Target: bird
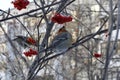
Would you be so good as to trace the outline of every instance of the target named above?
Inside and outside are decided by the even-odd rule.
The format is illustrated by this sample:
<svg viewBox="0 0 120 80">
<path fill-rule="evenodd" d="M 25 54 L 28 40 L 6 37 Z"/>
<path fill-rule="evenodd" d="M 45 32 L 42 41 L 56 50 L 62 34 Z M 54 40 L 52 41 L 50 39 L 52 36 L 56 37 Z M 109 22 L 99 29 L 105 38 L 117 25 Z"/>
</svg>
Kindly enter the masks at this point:
<svg viewBox="0 0 120 80">
<path fill-rule="evenodd" d="M 65 26 L 61 27 L 63 28 L 60 28 L 56 34 L 57 34 L 53 39 L 50 45 L 50 46 L 52 49 L 51 50 L 56 53 L 62 53 L 66 51 L 72 44 L 72 35 L 67 31 Z"/>
<path fill-rule="evenodd" d="M 18 35 L 18 37 L 17 35 L 15 39 L 12 40 L 15 41 L 21 46 L 25 48 L 30 46 L 28 45 L 35 45 L 36 47 L 36 42 L 33 38 L 20 35 Z"/>
</svg>

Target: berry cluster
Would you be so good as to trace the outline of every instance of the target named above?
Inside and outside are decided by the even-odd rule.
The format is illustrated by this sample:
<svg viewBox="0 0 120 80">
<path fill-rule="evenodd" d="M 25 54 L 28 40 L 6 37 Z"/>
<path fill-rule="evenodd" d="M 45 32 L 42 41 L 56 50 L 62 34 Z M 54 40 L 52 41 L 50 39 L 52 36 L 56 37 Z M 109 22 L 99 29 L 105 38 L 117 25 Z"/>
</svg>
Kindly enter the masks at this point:
<svg viewBox="0 0 120 80">
<path fill-rule="evenodd" d="M 30 38 L 27 38 L 27 42 L 33 45 L 37 44 L 36 43 L 36 41 L 32 38 L 28 37 Z"/>
<path fill-rule="evenodd" d="M 13 6 L 19 10 L 27 8 L 26 7 L 29 3 L 29 1 L 27 0 L 15 0 L 11 2 L 13 3 L 11 4 L 15 5 Z"/>
<path fill-rule="evenodd" d="M 61 24 L 72 21 L 72 17 L 71 16 L 67 16 L 57 13 L 51 18 L 52 22 L 54 22 L 60 24 Z"/>
<path fill-rule="evenodd" d="M 28 57 L 31 57 L 33 55 L 37 55 L 39 53 L 37 51 L 30 48 L 29 51 L 24 52 L 24 55 Z"/>
<path fill-rule="evenodd" d="M 103 55 L 96 53 L 94 53 L 94 56 L 95 58 L 99 58 Z"/>
</svg>

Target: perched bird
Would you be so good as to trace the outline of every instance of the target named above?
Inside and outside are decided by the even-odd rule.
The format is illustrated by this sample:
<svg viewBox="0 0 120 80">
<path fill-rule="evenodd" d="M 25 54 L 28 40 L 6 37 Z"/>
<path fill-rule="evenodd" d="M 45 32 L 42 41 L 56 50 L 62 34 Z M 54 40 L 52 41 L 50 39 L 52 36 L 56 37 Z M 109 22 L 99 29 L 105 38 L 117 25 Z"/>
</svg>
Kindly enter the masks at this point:
<svg viewBox="0 0 120 80">
<path fill-rule="evenodd" d="M 36 45 L 36 42 L 33 38 L 29 37 L 21 36 L 20 35 L 15 37 L 18 37 L 12 40 L 15 41 L 20 45 L 25 48 L 29 46 L 30 45 Z"/>
<path fill-rule="evenodd" d="M 72 36 L 66 29 L 64 25 L 63 27 L 58 30 L 57 34 L 52 41 L 50 45 L 50 47 L 51 47 L 53 52 L 57 53 L 61 53 L 66 51 L 72 44 Z"/>
</svg>

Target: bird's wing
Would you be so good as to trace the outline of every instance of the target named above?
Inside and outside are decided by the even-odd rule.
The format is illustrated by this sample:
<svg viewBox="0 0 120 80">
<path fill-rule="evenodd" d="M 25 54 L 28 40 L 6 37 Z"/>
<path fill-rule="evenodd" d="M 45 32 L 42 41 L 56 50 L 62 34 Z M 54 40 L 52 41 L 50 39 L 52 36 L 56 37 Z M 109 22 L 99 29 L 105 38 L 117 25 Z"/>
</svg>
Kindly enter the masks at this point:
<svg viewBox="0 0 120 80">
<path fill-rule="evenodd" d="M 66 33 L 62 33 L 59 35 L 55 36 L 50 46 L 54 47 L 58 45 L 60 43 L 68 39 L 67 36 L 67 34 Z"/>
</svg>

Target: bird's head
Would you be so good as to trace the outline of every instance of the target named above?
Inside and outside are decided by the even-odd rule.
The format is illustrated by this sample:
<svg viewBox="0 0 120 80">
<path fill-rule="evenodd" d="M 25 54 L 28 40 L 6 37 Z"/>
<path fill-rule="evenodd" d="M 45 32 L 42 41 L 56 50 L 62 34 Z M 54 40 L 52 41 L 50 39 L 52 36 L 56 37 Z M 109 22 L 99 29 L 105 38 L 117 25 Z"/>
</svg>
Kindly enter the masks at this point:
<svg viewBox="0 0 120 80">
<path fill-rule="evenodd" d="M 63 27 L 58 30 L 57 34 L 59 34 L 63 32 L 68 32 L 65 27 L 64 25 Z"/>
<path fill-rule="evenodd" d="M 25 37 L 18 35 L 20 36 L 15 36 L 17 37 L 13 39 L 13 41 L 20 40 L 24 40 Z"/>
</svg>

